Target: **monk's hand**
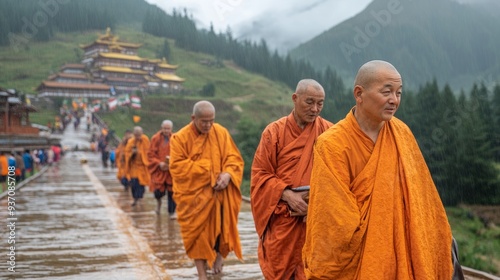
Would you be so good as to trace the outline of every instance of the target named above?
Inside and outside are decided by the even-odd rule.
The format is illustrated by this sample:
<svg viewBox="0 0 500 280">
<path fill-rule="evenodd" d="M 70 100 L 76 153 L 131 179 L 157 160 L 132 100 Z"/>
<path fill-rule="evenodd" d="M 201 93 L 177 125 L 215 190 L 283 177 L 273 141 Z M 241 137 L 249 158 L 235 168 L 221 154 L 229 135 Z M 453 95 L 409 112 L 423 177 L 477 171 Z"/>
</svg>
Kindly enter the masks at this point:
<svg viewBox="0 0 500 280">
<path fill-rule="evenodd" d="M 307 215 L 307 211 L 308 205 L 304 200 L 303 198 L 304 192 L 295 192 L 289 189 L 285 189 L 282 194 L 282 195 L 281 199 L 285 201 L 291 209 L 292 211 L 296 212 L 297 216 L 303 216 Z"/>
<path fill-rule="evenodd" d="M 214 190 L 219 191 L 224 189 L 227 188 L 231 178 L 230 174 L 226 172 L 221 172 L 223 173 L 220 173 L 217 179 L 216 184 L 214 187 Z"/>
<path fill-rule="evenodd" d="M 160 170 L 165 171 L 169 169 L 168 163 L 167 165 L 165 162 L 160 162 L 159 165 Z"/>
</svg>

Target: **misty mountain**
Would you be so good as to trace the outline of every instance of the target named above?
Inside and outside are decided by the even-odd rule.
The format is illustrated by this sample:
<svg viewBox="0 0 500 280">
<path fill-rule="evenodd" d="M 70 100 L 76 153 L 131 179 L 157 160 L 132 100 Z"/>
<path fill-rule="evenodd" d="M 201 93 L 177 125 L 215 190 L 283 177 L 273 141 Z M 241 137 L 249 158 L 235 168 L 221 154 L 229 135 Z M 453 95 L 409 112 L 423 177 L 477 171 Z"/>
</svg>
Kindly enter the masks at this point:
<svg viewBox="0 0 500 280">
<path fill-rule="evenodd" d="M 500 80 L 500 53 L 497 48 L 500 44 L 500 17 L 492 15 L 500 13 L 500 5 L 495 1 L 468 1 L 464 3 L 448 0 L 422 0 L 418 1 L 406 0 L 374 0 L 367 8 L 355 16 L 337 25 L 289 52 L 293 58 L 304 59 L 318 69 L 324 69 L 329 66 L 345 79 L 346 85 L 351 85 L 356 72 L 360 65 L 372 59 L 382 59 L 391 62 L 400 70 L 405 86 L 416 87 L 435 78 L 440 84 L 449 83 L 453 89 L 468 89 L 473 82 L 484 82 L 489 85 Z"/>
</svg>

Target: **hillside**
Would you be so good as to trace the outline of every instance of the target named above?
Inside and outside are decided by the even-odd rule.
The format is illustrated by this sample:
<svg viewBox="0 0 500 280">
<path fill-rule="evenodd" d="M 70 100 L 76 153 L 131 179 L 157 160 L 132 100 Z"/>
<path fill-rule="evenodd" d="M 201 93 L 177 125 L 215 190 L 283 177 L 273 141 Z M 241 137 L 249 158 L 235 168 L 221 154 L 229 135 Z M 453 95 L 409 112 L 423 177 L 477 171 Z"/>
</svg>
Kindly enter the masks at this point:
<svg viewBox="0 0 500 280">
<path fill-rule="evenodd" d="M 212 56 L 200 53 L 189 52 L 175 47 L 174 43 L 170 41 L 172 59 L 169 63 L 181 65 L 176 73 L 187 80 L 184 85 L 185 90 L 184 94 L 172 96 L 145 96 L 141 111 L 116 110 L 114 114 L 103 115 L 116 127 L 117 134 L 121 134 L 120 129 L 133 126 L 131 115 L 136 113 L 142 117 L 141 125 L 145 126 L 146 132 L 151 133 L 156 131 L 162 120 L 170 117 L 178 128 L 189 122 L 189 118 L 193 103 L 201 99 L 199 93 L 204 85 L 208 83 L 214 83 L 216 89 L 215 96 L 208 98 L 218 105 L 217 121 L 233 129 L 241 118 L 251 119 L 257 123 L 268 122 L 286 114 L 290 111 L 291 105 L 290 94 L 294 91 L 286 86 L 239 68 L 229 61 L 223 61 L 224 67 L 209 66 L 208 62 L 217 60 Z M 53 39 L 48 42 L 31 42 L 29 47 L 16 53 L 10 47 L 0 47 L 0 85 L 7 88 L 15 88 L 26 93 L 34 93 L 34 89 L 45 79 L 50 75 L 57 72 L 64 63 L 78 62 L 82 54 L 79 44 L 88 43 L 96 39 L 101 30 L 87 32 L 57 33 Z M 155 58 L 158 51 L 163 45 L 164 39 L 140 32 L 132 27 L 120 25 L 112 32 L 120 36 L 121 41 L 138 42 L 144 44 L 139 50 L 139 57 Z"/>
<path fill-rule="evenodd" d="M 500 56 L 498 52 L 500 19 L 492 13 L 484 13 L 484 6 L 457 3 L 450 0 L 396 1 L 374 0 L 365 10 L 291 51 L 292 57 L 307 60 L 318 69 L 323 69 L 329 66 L 340 74 L 349 86 L 357 70 L 364 62 L 374 59 L 383 59 L 392 62 L 400 71 L 405 79 L 405 85 L 415 88 L 435 78 L 442 84 L 449 83 L 453 90 L 467 89 L 475 82 L 485 81 L 489 85 L 500 78 Z M 497 15 L 500 11 L 499 5 L 490 5 Z"/>
</svg>

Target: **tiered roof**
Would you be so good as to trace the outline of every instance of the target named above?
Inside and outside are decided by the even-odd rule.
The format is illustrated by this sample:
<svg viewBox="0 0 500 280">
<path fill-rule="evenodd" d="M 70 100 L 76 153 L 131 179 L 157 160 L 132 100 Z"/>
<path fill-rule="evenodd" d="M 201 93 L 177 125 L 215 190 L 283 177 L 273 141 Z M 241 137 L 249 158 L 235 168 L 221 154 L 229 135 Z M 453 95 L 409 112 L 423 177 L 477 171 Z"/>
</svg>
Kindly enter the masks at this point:
<svg viewBox="0 0 500 280">
<path fill-rule="evenodd" d="M 119 37 L 111 33 L 111 31 L 108 27 L 105 34 L 98 35 L 98 39 L 90 44 L 79 46 L 86 51 L 85 57 L 81 64 L 67 64 L 62 67 L 60 73 L 52 75 L 37 88 L 38 91 L 45 95 L 69 94 L 90 95 L 89 91 L 98 91 L 101 96 L 105 90 L 109 91 L 111 87 L 115 87 L 116 93 L 120 94 L 120 92 L 127 93 L 137 90 L 145 90 L 149 88 L 166 87 L 175 89 L 180 89 L 180 84 L 186 80 L 174 74 L 179 65 L 170 65 L 165 58 L 161 59 L 151 59 L 143 58 L 137 55 L 137 50 L 142 44 L 127 43 L 119 41 Z M 66 83 L 60 80 L 72 80 Z M 63 92 L 66 88 L 69 92 Z"/>
</svg>

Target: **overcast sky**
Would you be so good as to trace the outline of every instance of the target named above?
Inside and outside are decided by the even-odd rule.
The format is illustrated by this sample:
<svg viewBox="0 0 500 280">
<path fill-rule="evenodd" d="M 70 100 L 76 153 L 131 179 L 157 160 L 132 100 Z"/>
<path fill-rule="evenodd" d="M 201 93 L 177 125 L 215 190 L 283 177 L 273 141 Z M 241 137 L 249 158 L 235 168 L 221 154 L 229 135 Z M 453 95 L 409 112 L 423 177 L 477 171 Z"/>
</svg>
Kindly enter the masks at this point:
<svg viewBox="0 0 500 280">
<path fill-rule="evenodd" d="M 259 41 L 263 37 L 271 49 L 279 49 L 282 53 L 318 35 L 324 31 L 362 11 L 372 0 L 315 0 L 311 1 L 295 0 L 167 0 L 145 0 L 151 4 L 155 4 L 170 14 L 174 8 L 178 10 L 187 9 L 188 13 L 192 15 L 196 22 L 198 27 L 208 29 L 211 22 L 217 32 L 225 32 L 229 26 L 235 38 Z"/>
</svg>

